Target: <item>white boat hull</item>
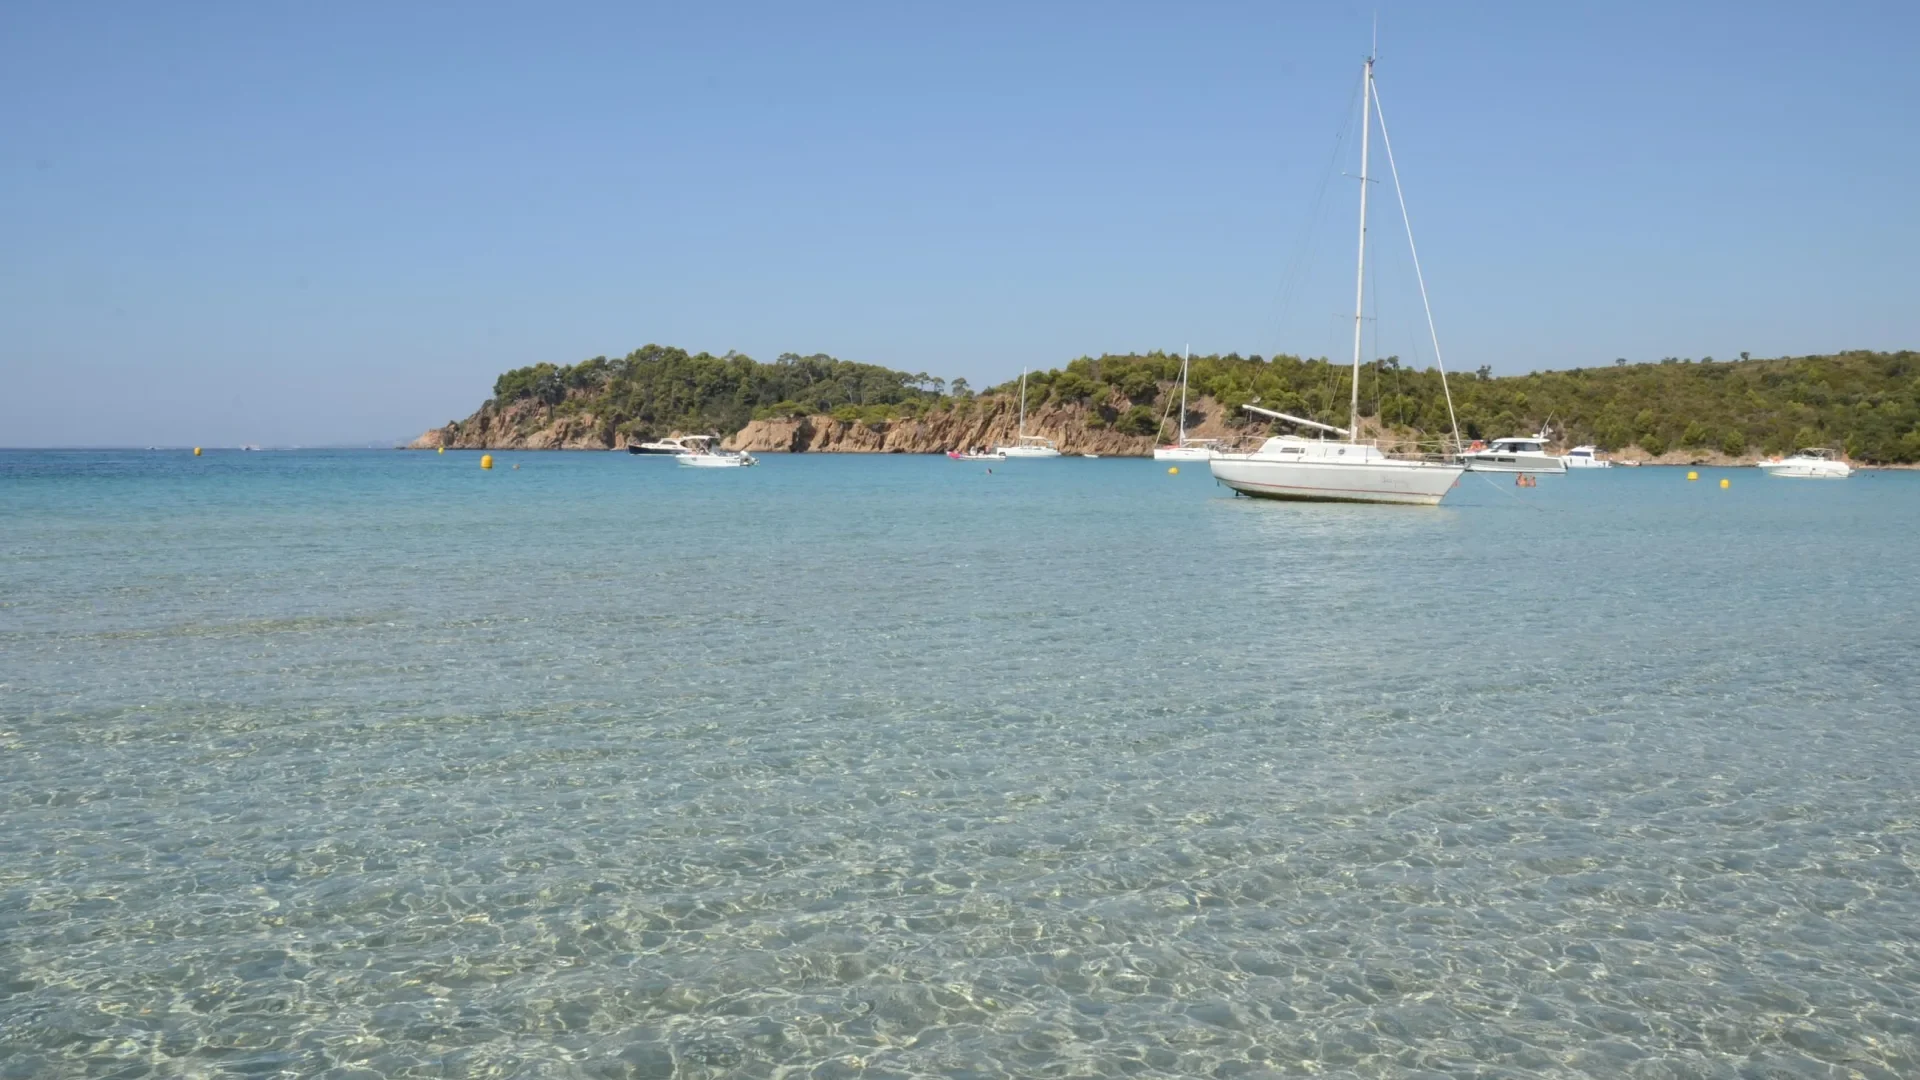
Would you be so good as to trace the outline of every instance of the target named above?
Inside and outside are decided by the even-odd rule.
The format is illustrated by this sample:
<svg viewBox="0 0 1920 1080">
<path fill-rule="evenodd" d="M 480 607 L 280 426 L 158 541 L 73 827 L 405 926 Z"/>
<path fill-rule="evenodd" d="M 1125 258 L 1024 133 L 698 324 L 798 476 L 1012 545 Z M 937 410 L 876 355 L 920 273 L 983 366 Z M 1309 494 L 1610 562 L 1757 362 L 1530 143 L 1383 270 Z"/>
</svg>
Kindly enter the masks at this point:
<svg viewBox="0 0 1920 1080">
<path fill-rule="evenodd" d="M 1613 461 L 1603 459 L 1573 457 L 1567 457 L 1562 461 L 1568 470 L 1579 469 L 1604 469 L 1613 467 Z"/>
<path fill-rule="evenodd" d="M 1344 462 L 1319 458 L 1284 460 L 1261 454 L 1240 455 L 1218 454 L 1208 462 L 1215 479 L 1241 494 L 1272 499 L 1438 505 L 1465 470 L 1459 465 L 1378 459 Z"/>
<path fill-rule="evenodd" d="M 1059 450 L 1050 447 L 1030 446 L 1008 446 L 997 448 L 997 453 L 1004 458 L 1057 458 L 1062 456 Z"/>
<path fill-rule="evenodd" d="M 1797 461 L 1789 459 L 1777 462 L 1761 462 L 1756 466 L 1770 476 L 1789 478 L 1840 479 L 1850 476 L 1852 469 L 1843 462 L 1824 460 L 1807 460 Z"/>
<path fill-rule="evenodd" d="M 1539 474 L 1559 474 L 1567 471 L 1568 464 L 1559 456 L 1536 452 L 1518 452 L 1483 450 L 1460 455 L 1458 459 L 1468 471 Z"/>
<path fill-rule="evenodd" d="M 756 460 L 746 455 L 720 454 L 685 454 L 676 455 L 676 459 L 682 466 L 704 468 L 718 468 L 743 467 L 755 464 Z"/>
<path fill-rule="evenodd" d="M 1208 461 L 1216 454 L 1211 448 L 1202 446 L 1162 446 L 1154 448 L 1153 457 L 1155 461 Z"/>
</svg>

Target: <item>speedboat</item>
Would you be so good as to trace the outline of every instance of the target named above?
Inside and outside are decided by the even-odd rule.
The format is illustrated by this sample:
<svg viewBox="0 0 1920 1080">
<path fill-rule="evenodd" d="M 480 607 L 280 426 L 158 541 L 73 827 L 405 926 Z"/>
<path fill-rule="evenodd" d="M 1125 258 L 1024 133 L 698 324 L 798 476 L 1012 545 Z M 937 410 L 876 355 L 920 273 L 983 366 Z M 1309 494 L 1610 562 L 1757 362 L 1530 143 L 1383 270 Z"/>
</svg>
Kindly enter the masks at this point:
<svg viewBox="0 0 1920 1080">
<path fill-rule="evenodd" d="M 1808 448 L 1796 451 L 1792 456 L 1757 462 L 1757 467 L 1770 476 L 1797 478 L 1847 478 L 1853 471 L 1837 451 L 1825 448 Z"/>
<path fill-rule="evenodd" d="M 684 452 L 675 455 L 675 460 L 683 466 L 712 468 L 717 467 L 743 467 L 757 464 L 757 459 L 746 453 L 721 449 L 712 445 L 715 436 L 681 436 L 681 440 L 685 445 Z"/>
<path fill-rule="evenodd" d="M 1061 452 L 1053 440 L 1039 436 L 1026 435 L 1024 428 L 1027 371 L 1023 369 L 1020 386 L 1018 434 L 1015 443 L 994 447 L 994 452 L 1005 458 L 1056 458 L 1061 456 Z"/>
<path fill-rule="evenodd" d="M 1563 458 L 1563 463 L 1567 469 L 1610 468 L 1615 464 L 1610 460 L 1600 457 L 1597 447 L 1590 445 L 1572 447 Z"/>
<path fill-rule="evenodd" d="M 1457 459 L 1470 471 L 1484 472 L 1543 473 L 1564 473 L 1569 465 L 1561 456 L 1548 453 L 1545 448 L 1545 438 L 1539 435 L 1529 438 L 1496 438 L 1488 447 L 1468 450 L 1458 455 Z"/>
</svg>

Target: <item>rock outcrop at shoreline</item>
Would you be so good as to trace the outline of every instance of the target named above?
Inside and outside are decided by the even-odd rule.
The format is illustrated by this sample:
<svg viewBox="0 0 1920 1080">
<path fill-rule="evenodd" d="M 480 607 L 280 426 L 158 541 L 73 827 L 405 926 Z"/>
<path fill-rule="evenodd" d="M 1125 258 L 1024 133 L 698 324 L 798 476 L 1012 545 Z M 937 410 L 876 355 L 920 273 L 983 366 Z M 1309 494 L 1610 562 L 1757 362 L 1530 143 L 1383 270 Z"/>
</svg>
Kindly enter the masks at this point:
<svg viewBox="0 0 1920 1080">
<path fill-rule="evenodd" d="M 876 425 L 821 415 L 753 421 L 725 441 L 727 448 L 759 452 L 874 453 L 943 453 L 950 450 L 978 449 L 1015 442 L 1018 434 L 1018 403 L 1003 397 L 971 400 L 949 409 L 932 411 L 918 418 L 892 420 Z M 1053 439 L 1063 453 L 1109 456 L 1149 456 L 1157 440 L 1151 436 L 1125 434 L 1094 420 L 1099 414 L 1085 405 L 1055 405 L 1028 410 L 1027 433 Z M 1217 406 L 1208 398 L 1191 404 L 1188 428 L 1195 437 L 1224 437 L 1230 433 L 1216 419 Z"/>
<path fill-rule="evenodd" d="M 614 433 L 590 414 L 575 413 L 541 420 L 544 409 L 533 403 L 521 402 L 504 409 L 482 408 L 464 421 L 454 421 L 440 428 L 430 429 L 408 445 L 408 449 L 448 449 L 605 450 L 617 448 Z"/>
<path fill-rule="evenodd" d="M 869 453 L 936 453 L 1013 443 L 1018 433 L 1018 403 L 1012 398 L 996 396 L 969 399 L 913 417 L 874 422 L 838 419 L 824 414 L 756 420 L 724 438 L 726 448 L 756 452 Z M 503 410 L 483 409 L 467 419 L 427 431 L 409 445 L 411 449 L 543 450 L 548 449 L 611 450 L 624 448 L 627 442 L 589 414 L 573 413 L 542 422 L 544 409 L 527 402 Z M 1124 434 L 1109 426 L 1099 412 L 1086 404 L 1053 404 L 1028 410 L 1027 433 L 1054 439 L 1063 453 L 1109 456 L 1147 456 L 1157 441 L 1153 436 Z M 1226 428 L 1218 404 L 1208 397 L 1190 401 L 1187 427 L 1192 438 L 1226 438 L 1246 433 Z"/>
</svg>

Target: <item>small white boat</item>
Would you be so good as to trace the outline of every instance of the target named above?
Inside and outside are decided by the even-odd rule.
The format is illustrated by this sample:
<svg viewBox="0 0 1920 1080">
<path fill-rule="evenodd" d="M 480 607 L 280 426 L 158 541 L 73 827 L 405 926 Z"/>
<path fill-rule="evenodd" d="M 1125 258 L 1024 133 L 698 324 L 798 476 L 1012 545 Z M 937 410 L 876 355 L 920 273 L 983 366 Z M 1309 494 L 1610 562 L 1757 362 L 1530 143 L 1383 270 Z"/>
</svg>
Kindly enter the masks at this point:
<svg viewBox="0 0 1920 1080">
<path fill-rule="evenodd" d="M 680 441 L 685 444 L 685 451 L 675 455 L 675 460 L 683 466 L 709 468 L 751 466 L 757 464 L 757 459 L 743 452 L 723 450 L 712 445 L 715 436 L 683 436 Z"/>
<path fill-rule="evenodd" d="M 1094 453 L 1085 453 L 1080 456 L 1089 459 L 1098 459 L 1101 455 Z"/>
<path fill-rule="evenodd" d="M 1611 468 L 1614 463 L 1610 460 L 1599 456 L 1600 452 L 1592 444 L 1572 447 L 1563 458 L 1563 463 L 1568 469 Z"/>
<path fill-rule="evenodd" d="M 1567 470 L 1567 463 L 1561 456 L 1547 453 L 1544 436 L 1538 435 L 1531 438 L 1504 438 L 1493 440 L 1490 446 L 1480 449 L 1471 449 L 1458 455 L 1457 459 L 1470 471 L 1538 474 L 1543 473 L 1559 474 Z"/>
<path fill-rule="evenodd" d="M 1217 452 L 1218 440 L 1190 440 L 1187 436 L 1185 427 L 1190 361 L 1190 347 L 1184 351 L 1180 379 L 1179 417 L 1177 438 L 1173 443 L 1154 447 L 1153 456 L 1156 461 L 1207 461 Z"/>
<path fill-rule="evenodd" d="M 1053 440 L 1039 436 L 1030 436 L 1025 433 L 1024 426 L 1027 371 L 1023 368 L 1020 387 L 1018 435 L 1014 444 L 998 446 L 993 450 L 1004 458 L 1056 458 L 1062 455 Z"/>
<path fill-rule="evenodd" d="M 1836 450 L 1823 448 L 1809 448 L 1800 450 L 1785 458 L 1758 462 L 1757 467 L 1770 476 L 1794 478 L 1847 478 L 1853 471 Z"/>
<path fill-rule="evenodd" d="M 970 461 L 977 460 L 1005 460 L 1007 455 L 994 450 L 970 450 L 968 451 L 948 451 L 947 455 L 950 459 Z"/>
</svg>

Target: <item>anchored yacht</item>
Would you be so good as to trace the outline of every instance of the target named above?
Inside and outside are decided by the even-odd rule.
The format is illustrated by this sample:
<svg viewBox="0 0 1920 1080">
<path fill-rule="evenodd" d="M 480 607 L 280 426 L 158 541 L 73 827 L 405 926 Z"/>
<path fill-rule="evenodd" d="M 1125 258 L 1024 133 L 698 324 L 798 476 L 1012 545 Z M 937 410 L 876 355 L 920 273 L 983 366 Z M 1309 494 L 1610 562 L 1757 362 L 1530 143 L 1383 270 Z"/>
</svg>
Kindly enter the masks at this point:
<svg viewBox="0 0 1920 1080">
<path fill-rule="evenodd" d="M 1374 57 L 1366 58 L 1361 93 L 1363 108 L 1360 170 L 1359 251 L 1356 278 L 1351 396 L 1348 428 L 1341 428 L 1248 405 L 1249 410 L 1302 427 L 1344 436 L 1346 441 L 1310 440 L 1294 435 L 1272 436 L 1251 454 L 1213 453 L 1208 464 L 1214 478 L 1240 494 L 1279 499 L 1436 505 L 1461 477 L 1465 467 L 1456 462 L 1396 458 L 1357 438 L 1366 269 L 1365 265 L 1369 135 L 1379 102 L 1374 80 Z M 1400 187 L 1382 114 L 1382 138 L 1398 194 Z M 1426 294 L 1409 223 L 1408 240 L 1423 300 Z M 1428 321 L 1438 362 L 1441 356 L 1429 308 Z M 1458 446 L 1457 422 L 1453 438 Z M 1446 388 L 1443 362 L 1442 385 Z"/>
<path fill-rule="evenodd" d="M 1490 446 L 1482 449 L 1471 449 L 1459 455 L 1458 459 L 1468 470 L 1480 472 L 1541 473 L 1564 473 L 1569 465 L 1561 456 L 1547 453 L 1544 434 L 1529 438 L 1504 438 L 1493 440 Z"/>
<path fill-rule="evenodd" d="M 1160 461 L 1208 460 L 1215 454 L 1219 440 L 1209 439 L 1194 440 L 1188 438 L 1185 426 L 1190 363 L 1190 347 L 1183 351 L 1180 379 L 1178 434 L 1174 443 L 1154 447 L 1153 458 Z"/>
<path fill-rule="evenodd" d="M 1807 448 L 1798 451 L 1789 457 L 1759 462 L 1756 466 L 1770 476 L 1794 478 L 1845 478 L 1851 475 L 1852 469 L 1835 450 L 1823 448 Z"/>
<path fill-rule="evenodd" d="M 1614 463 L 1610 460 L 1600 457 L 1598 449 L 1590 444 L 1572 447 L 1562 460 L 1567 469 L 1612 468 Z"/>
<path fill-rule="evenodd" d="M 712 436 L 677 436 L 654 441 L 628 445 L 626 449 L 630 455 L 675 456 L 693 451 L 698 440 L 708 439 Z"/>
<path fill-rule="evenodd" d="M 742 467 L 756 465 L 757 459 L 743 452 L 726 450 L 714 446 L 715 436 L 703 435 L 699 436 L 683 436 L 680 441 L 686 444 L 682 452 L 675 455 L 675 460 L 683 466 L 708 468 L 721 467 Z"/>
<path fill-rule="evenodd" d="M 1020 386 L 1018 434 L 1015 443 L 996 447 L 993 452 L 1005 458 L 1058 458 L 1061 453 L 1054 441 L 1044 437 L 1026 434 L 1024 428 L 1027 371 L 1023 368 Z"/>
</svg>

